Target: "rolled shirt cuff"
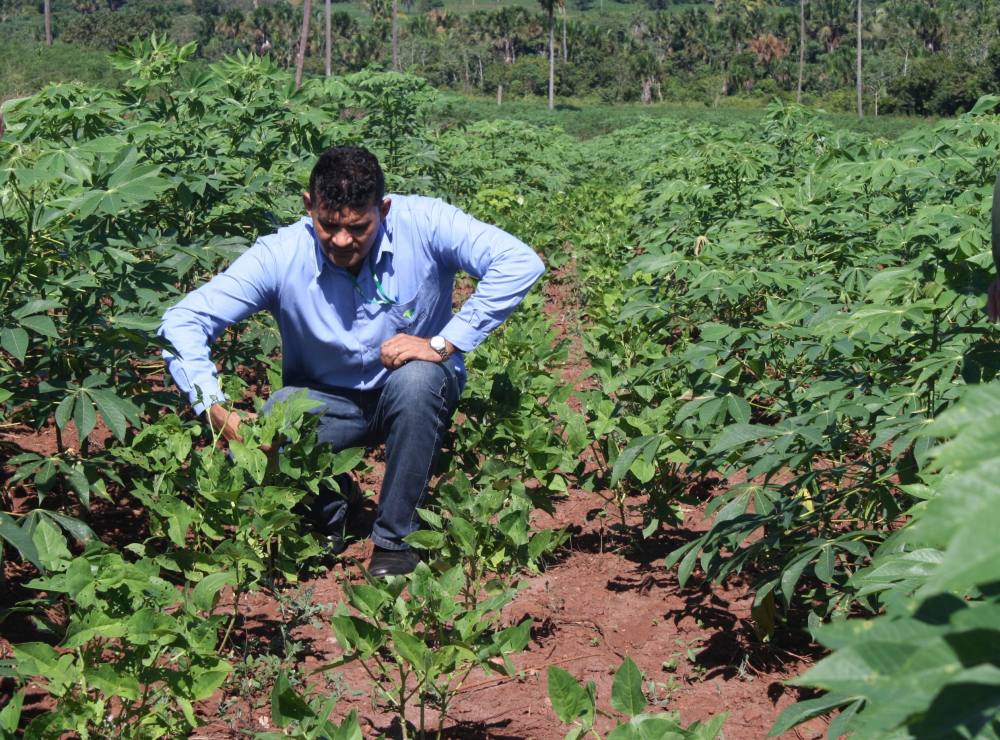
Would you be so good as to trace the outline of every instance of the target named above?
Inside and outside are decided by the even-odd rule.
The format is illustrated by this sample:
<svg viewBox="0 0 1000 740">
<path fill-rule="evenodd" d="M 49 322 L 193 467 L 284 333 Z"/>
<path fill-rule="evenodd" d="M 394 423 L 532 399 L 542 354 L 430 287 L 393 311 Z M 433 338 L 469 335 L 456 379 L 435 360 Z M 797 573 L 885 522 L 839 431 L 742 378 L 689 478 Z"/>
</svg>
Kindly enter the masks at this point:
<svg viewBox="0 0 1000 740">
<path fill-rule="evenodd" d="M 489 332 L 475 329 L 456 314 L 448 323 L 440 333 L 440 335 L 464 353 L 470 352 L 485 340 Z"/>
<path fill-rule="evenodd" d="M 217 403 L 223 403 L 228 400 L 217 384 L 196 385 L 193 390 L 189 393 L 189 398 L 196 414 L 200 416 L 205 412 L 208 407 Z"/>
</svg>

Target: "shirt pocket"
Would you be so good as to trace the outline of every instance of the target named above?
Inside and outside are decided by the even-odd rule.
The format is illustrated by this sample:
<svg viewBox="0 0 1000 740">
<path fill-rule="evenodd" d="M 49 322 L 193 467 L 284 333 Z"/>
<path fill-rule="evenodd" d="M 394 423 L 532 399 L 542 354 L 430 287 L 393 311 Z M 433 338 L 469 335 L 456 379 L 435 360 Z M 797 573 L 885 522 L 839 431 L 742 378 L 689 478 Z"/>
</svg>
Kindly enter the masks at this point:
<svg viewBox="0 0 1000 740">
<path fill-rule="evenodd" d="M 387 313 L 388 317 L 389 325 L 394 334 L 403 333 L 410 333 L 410 329 L 417 324 L 419 313 L 418 298 L 416 297 L 408 301 L 394 304 L 388 307 Z"/>
</svg>

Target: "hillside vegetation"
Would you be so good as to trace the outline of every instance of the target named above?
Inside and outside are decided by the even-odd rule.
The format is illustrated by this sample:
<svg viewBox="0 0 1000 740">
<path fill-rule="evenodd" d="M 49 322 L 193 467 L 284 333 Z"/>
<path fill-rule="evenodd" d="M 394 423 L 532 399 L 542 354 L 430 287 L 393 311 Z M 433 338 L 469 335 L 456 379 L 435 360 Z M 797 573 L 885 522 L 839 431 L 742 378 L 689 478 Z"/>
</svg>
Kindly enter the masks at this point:
<svg viewBox="0 0 1000 740">
<path fill-rule="evenodd" d="M 858 8 L 862 10 L 860 34 L 862 58 L 861 93 L 864 112 L 945 115 L 970 109 L 981 95 L 996 92 L 1000 76 L 997 0 L 815 0 L 798 3 L 739 2 L 732 0 L 701 2 L 590 0 L 411 0 L 394 5 L 388 0 L 369 0 L 359 3 L 338 2 L 330 4 L 330 68 L 336 74 L 371 68 L 409 70 L 437 87 L 504 100 L 548 95 L 551 51 L 554 92 L 560 97 L 643 102 L 690 102 L 716 107 L 730 98 L 768 102 L 774 97 L 797 99 L 831 110 L 856 111 Z M 32 91 L 47 79 L 64 79 L 67 72 L 92 80 L 99 71 L 78 66 L 71 48 L 112 51 L 155 32 L 179 44 L 198 41 L 198 57 L 211 62 L 237 51 L 265 55 L 286 70 L 296 64 L 304 3 L 298 0 L 52 0 L 52 39 L 67 45 L 39 51 L 45 37 L 40 3 L 29 0 L 5 0 L 0 5 L 0 36 L 28 69 L 36 58 L 47 71 L 8 72 L 0 89 L 5 96 Z M 313 1 L 303 66 L 310 75 L 326 73 L 325 6 Z M 393 8 L 396 7 L 396 53 L 393 44 Z"/>
</svg>

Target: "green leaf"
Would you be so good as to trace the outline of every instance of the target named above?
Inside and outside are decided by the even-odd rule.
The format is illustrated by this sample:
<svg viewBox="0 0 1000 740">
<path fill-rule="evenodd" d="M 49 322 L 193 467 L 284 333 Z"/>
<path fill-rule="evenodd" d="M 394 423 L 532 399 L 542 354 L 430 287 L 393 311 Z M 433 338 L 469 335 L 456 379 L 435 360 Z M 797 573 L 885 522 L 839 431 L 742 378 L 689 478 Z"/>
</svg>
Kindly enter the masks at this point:
<svg viewBox="0 0 1000 740">
<path fill-rule="evenodd" d="M 18 526 L 15 520 L 6 513 L 0 512 L 0 539 L 12 546 L 17 550 L 21 558 L 31 563 L 41 570 L 43 567 L 38 550 L 27 531 Z"/>
<path fill-rule="evenodd" d="M 614 464 L 610 481 L 610 486 L 614 487 L 618 485 L 622 479 L 631 469 L 634 463 L 650 448 L 658 448 L 662 438 L 658 436 L 644 436 L 632 439 L 618 457 Z"/>
<path fill-rule="evenodd" d="M 695 566 L 700 549 L 695 545 L 686 554 L 678 565 L 678 582 L 682 588 L 687 582 Z"/>
<path fill-rule="evenodd" d="M 570 673 L 556 666 L 549 666 L 547 672 L 547 683 L 549 699 L 553 709 L 561 721 L 565 723 L 571 723 L 586 712 L 590 703 L 590 699 L 586 691 Z"/>
<path fill-rule="evenodd" d="M 716 439 L 708 453 L 713 454 L 721 453 L 760 439 L 773 436 L 778 433 L 776 429 L 767 426 L 751 424 L 733 424 L 726 427 Z"/>
<path fill-rule="evenodd" d="M 226 571 L 209 574 L 199 581 L 192 592 L 192 602 L 197 610 L 209 612 L 214 610 L 220 591 L 227 585 L 231 586 L 236 584 L 237 579 L 235 574 Z"/>
<path fill-rule="evenodd" d="M 9 326 L 0 328 L 0 348 L 6 351 L 16 359 L 22 363 L 25 359 L 29 343 L 29 337 L 26 331 L 19 327 L 12 327 Z"/>
<path fill-rule="evenodd" d="M 607 736 L 607 740 L 691 740 L 694 736 L 683 729 L 674 719 L 660 715 L 641 715 L 632 718 L 629 722 L 614 728 Z"/>
<path fill-rule="evenodd" d="M 43 336 L 58 340 L 60 336 L 52 318 L 46 315 L 37 315 L 27 317 L 21 320 L 21 325 Z"/>
<path fill-rule="evenodd" d="M 12 316 L 18 320 L 22 320 L 26 317 L 43 312 L 61 308 L 62 306 L 58 301 L 43 299 L 37 299 L 28 302 L 16 310 L 12 312 Z"/>
<path fill-rule="evenodd" d="M 376 617 L 381 607 L 392 597 L 384 591 L 374 586 L 367 584 L 359 584 L 355 585 L 345 585 L 344 590 L 350 604 L 365 616 L 372 618 Z"/>
<path fill-rule="evenodd" d="M 398 654 L 420 674 L 426 674 L 434 662 L 434 655 L 420 639 L 400 629 L 392 629 L 391 634 L 394 648 Z"/>
<path fill-rule="evenodd" d="M 727 407 L 730 415 L 737 423 L 744 424 L 748 424 L 751 418 L 751 406 L 745 399 L 731 394 L 727 396 Z"/>
<path fill-rule="evenodd" d="M 346 718 L 345 718 L 335 732 L 330 735 L 330 740 L 364 740 L 362 731 L 358 722 L 356 709 L 351 711 Z"/>
<path fill-rule="evenodd" d="M 55 410 L 54 418 L 59 429 L 64 429 L 72 417 L 73 408 L 76 400 L 76 395 L 67 395 L 60 401 Z"/>
<path fill-rule="evenodd" d="M 430 530 L 419 530 L 403 538 L 405 542 L 410 545 L 417 548 L 433 552 L 438 550 L 445 544 L 445 537 L 443 533 Z"/>
<path fill-rule="evenodd" d="M 21 713 L 25 696 L 24 690 L 17 692 L 0 712 L 0 730 L 6 736 L 12 738 L 16 737 L 16 731 L 20 723 Z"/>
<path fill-rule="evenodd" d="M 42 519 L 36 525 L 32 534 L 32 540 L 37 551 L 38 558 L 45 570 L 63 570 L 68 562 L 72 557 L 62 533 L 46 519 Z"/>
<path fill-rule="evenodd" d="M 40 518 L 46 518 L 51 520 L 60 526 L 78 542 L 83 543 L 96 539 L 96 535 L 90 527 L 78 519 L 58 512 L 41 509 L 35 509 L 26 519 L 36 514 Z"/>
<path fill-rule="evenodd" d="M 138 426 L 140 422 L 139 410 L 132 402 L 121 398 L 113 391 L 105 389 L 91 389 L 89 392 L 108 426 L 119 441 L 124 441 L 128 422 Z"/>
<path fill-rule="evenodd" d="M 127 668 L 121 669 L 121 664 L 100 663 L 95 666 L 87 668 L 84 672 L 84 678 L 90 685 L 102 694 L 109 697 L 119 697 L 131 701 L 138 699 L 141 690 L 139 682 L 135 676 L 130 674 Z"/>
<path fill-rule="evenodd" d="M 275 726 L 283 729 L 292 723 L 315 718 L 315 714 L 307 703 L 291 685 L 285 671 L 281 671 L 275 680 L 271 693 L 271 719 Z"/>
<path fill-rule="evenodd" d="M 81 447 L 84 440 L 87 439 L 95 426 L 97 417 L 93 404 L 87 392 L 81 392 L 76 395 L 76 399 L 73 411 L 73 418 L 77 431 Z"/>
<path fill-rule="evenodd" d="M 95 638 L 106 639 L 120 638 L 126 634 L 127 624 L 125 620 L 97 611 L 86 612 L 82 618 L 71 620 L 68 627 L 66 637 L 61 645 L 68 648 L 75 648 L 82 647 Z"/>
<path fill-rule="evenodd" d="M 72 662 L 74 656 L 68 655 L 62 655 L 52 647 L 46 644 L 38 642 L 16 644 L 12 645 L 19 672 L 25 676 L 44 676 L 51 680 L 64 673 L 68 663 Z"/>
<path fill-rule="evenodd" d="M 615 675 L 612 690 L 612 705 L 618 710 L 632 717 L 642 713 L 647 706 L 647 702 L 642 690 L 642 674 L 638 667 L 627 655 Z"/>
<path fill-rule="evenodd" d="M 233 456 L 235 463 L 248 472 L 255 482 L 259 485 L 263 483 L 267 467 L 267 455 L 258 448 L 248 446 L 242 442 L 232 439 L 229 443 L 229 448 Z"/>
<path fill-rule="evenodd" d="M 795 726 L 815 717 L 825 714 L 838 707 L 843 706 L 851 702 L 854 698 L 836 694 L 829 694 L 818 698 L 801 701 L 785 709 L 779 716 L 768 733 L 768 737 L 773 737 L 785 733 Z"/>
<path fill-rule="evenodd" d="M 225 682 L 232 670 L 232 665 L 221 659 L 211 659 L 210 663 L 206 665 L 200 663 L 192 668 L 191 698 L 195 701 L 203 701 L 214 695 Z"/>
</svg>

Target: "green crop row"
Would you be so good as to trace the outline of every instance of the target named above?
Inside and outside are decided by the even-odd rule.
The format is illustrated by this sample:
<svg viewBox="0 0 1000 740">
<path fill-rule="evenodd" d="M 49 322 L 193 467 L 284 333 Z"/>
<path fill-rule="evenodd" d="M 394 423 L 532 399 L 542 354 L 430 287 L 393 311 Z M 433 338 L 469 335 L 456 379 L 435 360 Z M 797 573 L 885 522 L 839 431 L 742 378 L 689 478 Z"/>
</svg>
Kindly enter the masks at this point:
<svg viewBox="0 0 1000 740">
<path fill-rule="evenodd" d="M 124 81 L 117 89 L 59 84 L 3 106 L 7 129 L 0 143 L 0 423 L 5 429 L 54 431 L 56 451 L 43 454 L 0 440 L 9 473 L 0 518 L 2 556 L 30 563 L 38 574 L 17 584 L 33 595 L 1 613 L 29 615 L 39 639 L 15 644 L 0 673 L 22 687 L 0 713 L 0 732 L 28 737 L 181 736 L 203 721 L 203 704 L 256 666 L 268 665 L 272 723 L 284 736 L 360 738 L 356 715 L 333 724 L 338 696 L 318 693 L 295 663 L 297 651 L 284 624 L 284 655 L 256 655 L 243 627 L 254 593 L 265 592 L 304 617 L 323 613 L 320 604 L 294 604 L 289 589 L 321 554 L 318 542 L 301 528 L 295 507 L 341 473 L 364 466 L 360 449 L 334 454 L 316 445 L 309 401 L 292 398 L 248 426 L 244 441 L 224 452 L 166 385 L 155 329 L 165 308 L 243 251 L 256 235 L 298 216 L 302 186 L 315 155 L 335 142 L 363 142 L 378 152 L 394 189 L 442 195 L 536 244 L 555 267 L 568 261 L 562 236 L 574 228 L 584 159 L 568 136 L 519 123 L 483 123 L 440 131 L 431 126 L 437 98 L 424 82 L 409 76 L 371 73 L 308 82 L 296 92 L 289 76 L 259 58 L 235 57 L 206 69 L 188 64 L 193 50 L 152 39 L 114 57 Z M 403 732 L 422 736 L 447 719 L 450 700 L 473 670 L 511 674 L 511 656 L 526 648 L 532 623 L 502 624 L 500 611 L 520 591 L 520 574 L 540 571 L 566 536 L 532 526 L 532 516 L 584 475 L 580 455 L 591 442 L 584 417 L 569 404 L 571 389 L 557 377 L 568 351 L 533 295 L 513 319 L 471 358 L 462 422 L 449 442 L 433 507 L 420 512 L 426 526 L 412 540 L 435 556 L 408 578 L 343 585 L 346 600 L 327 618 L 344 656 L 321 671 L 329 675 L 343 662 L 359 661 L 369 673 L 379 705 L 399 715 Z M 217 348 L 228 392 L 238 411 L 251 408 L 246 384 L 281 386 L 274 368 L 278 337 L 270 322 L 257 318 L 229 331 Z M 118 549 L 101 541 L 103 513 L 122 505 L 141 507 L 141 516 Z M 682 728 L 676 718 L 659 720 L 639 707 L 633 663 L 612 700 L 629 691 L 628 726 Z M 560 719 L 593 725 L 597 704 L 557 699 Z M 25 698 L 40 688 L 53 698 L 53 710 L 21 716 Z M 719 723 L 691 730 L 691 737 L 714 737 Z M 565 680 L 551 695 L 576 697 Z"/>
<path fill-rule="evenodd" d="M 637 495 L 649 537 L 703 484 L 719 491 L 706 504 L 712 526 L 666 558 L 684 585 L 697 569 L 714 582 L 747 571 L 755 583 L 754 623 L 761 638 L 771 639 L 780 621 L 778 607 L 806 606 L 817 639 L 838 651 L 801 680 L 831 693 L 788 712 L 775 731 L 839 706 L 847 708 L 830 733 L 857 732 L 859 737 L 996 736 L 995 656 L 957 647 L 987 615 L 998 576 L 989 536 L 949 528 L 929 538 L 930 511 L 950 511 L 954 528 L 965 505 L 971 520 L 982 508 L 951 482 L 993 460 L 990 396 L 1000 364 L 996 331 L 986 323 L 982 305 L 992 269 L 988 231 L 991 190 L 1000 148 L 1000 122 L 993 97 L 983 99 L 970 114 L 887 141 L 834 130 L 802 109 L 775 103 L 761 126 L 679 126 L 654 121 L 598 139 L 593 146 L 631 161 L 635 174 L 622 188 L 604 190 L 624 238 L 588 250 L 588 304 L 596 326 L 587 334 L 589 358 L 601 385 L 585 403 L 588 427 L 603 446 L 619 506 Z M 975 400 L 949 412 L 970 384 L 991 384 L 977 398 L 983 405 L 978 441 L 951 419 L 976 419 Z M 942 561 L 975 571 L 975 579 L 950 580 L 937 569 Z M 844 620 L 857 606 L 881 615 L 869 640 L 869 623 Z M 968 452 L 959 465 L 947 453 L 961 444 Z M 964 597 L 962 614 L 938 603 Z M 933 436 L 961 436 L 937 451 Z M 982 475 L 978 496 L 994 488 Z M 918 639 L 906 619 L 924 625 Z"/>
</svg>

